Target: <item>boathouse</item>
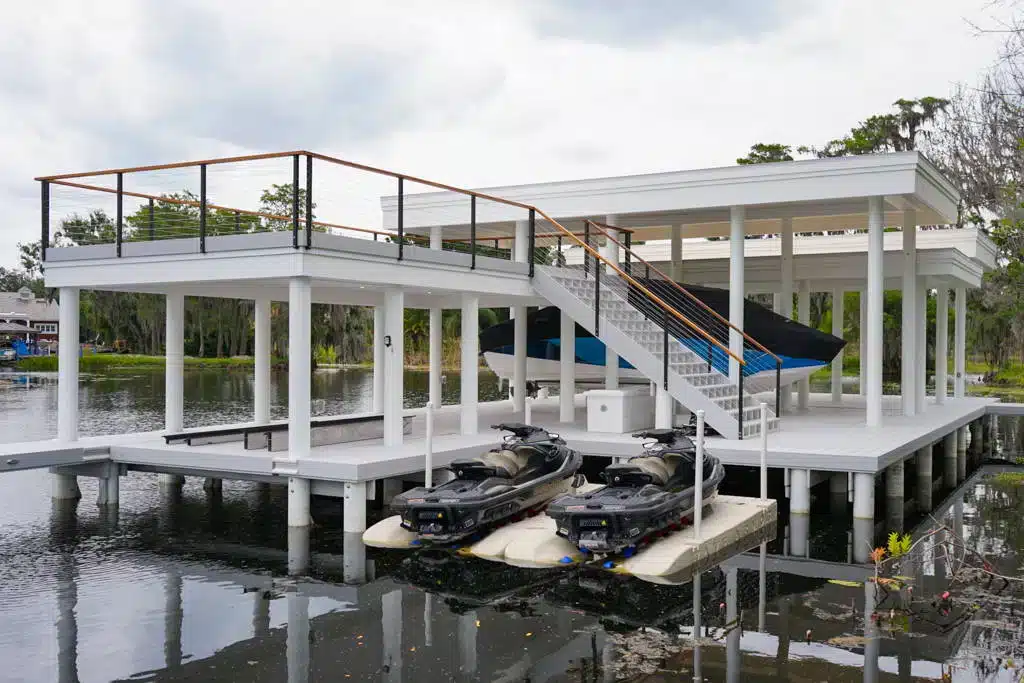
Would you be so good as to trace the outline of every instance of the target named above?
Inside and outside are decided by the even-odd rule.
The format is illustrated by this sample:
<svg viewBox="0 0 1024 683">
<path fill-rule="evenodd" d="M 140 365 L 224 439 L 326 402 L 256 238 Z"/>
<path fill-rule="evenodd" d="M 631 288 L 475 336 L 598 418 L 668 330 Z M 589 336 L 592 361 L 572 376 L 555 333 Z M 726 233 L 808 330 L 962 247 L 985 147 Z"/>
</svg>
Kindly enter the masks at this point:
<svg viewBox="0 0 1024 683">
<path fill-rule="evenodd" d="M 53 466 L 55 498 L 75 497 L 77 475 L 101 476 L 101 502 L 117 504 L 118 477 L 128 470 L 156 471 L 169 488 L 188 475 L 288 484 L 290 527 L 307 527 L 311 493 L 344 498 L 344 530 L 363 531 L 367 496 L 393 494 L 403 481 L 421 477 L 428 448 L 437 467 L 477 452 L 493 440 L 487 424 L 526 417 L 558 431 L 585 454 L 615 458 L 637 449 L 622 418 L 598 425 L 587 419 L 589 401 L 652 426 L 666 426 L 699 409 L 719 434 L 707 444 L 726 465 L 757 465 L 762 410 L 767 412 L 769 467 L 784 474 L 795 554 L 803 554 L 812 487 L 827 480 L 832 494 L 851 497 L 860 541 L 875 534 L 876 486 L 902 510 L 907 493 L 928 510 L 937 485 L 955 485 L 965 477 L 968 425 L 980 426 L 993 401 L 965 396 L 966 294 L 996 262 L 993 245 L 976 229 L 930 229 L 956 223 L 958 192 L 925 156 L 911 152 L 579 180 L 468 190 L 302 150 L 279 153 L 40 177 L 45 284 L 60 291 L 59 436 L 51 442 L 1 446 L 7 469 Z M 161 432 L 82 438 L 78 432 L 78 303 L 81 289 L 144 292 L 166 296 L 166 420 Z M 242 298 L 255 301 L 255 398 L 252 423 L 185 430 L 182 390 L 185 296 Z M 842 337 L 843 292 L 859 291 L 860 392 L 842 393 L 842 355 L 834 363 L 830 393 L 813 394 L 808 381 L 786 382 L 780 359 L 744 330 L 744 298 L 772 293 L 777 313 L 807 322 L 811 292 L 832 293 L 834 334 Z M 311 305 L 317 303 L 374 306 L 374 390 L 371 413 L 343 418 L 311 415 Z M 510 399 L 479 403 L 478 310 L 482 307 L 510 307 L 516 323 Z M 554 305 L 561 311 L 562 351 L 556 397 L 527 400 L 527 309 Z M 432 438 L 425 433 L 425 410 L 403 407 L 403 321 L 406 308 L 429 309 Z M 271 302 L 288 303 L 288 420 L 277 426 L 270 421 Z M 441 310 L 462 310 L 460 404 L 441 407 Z M 883 293 L 902 290 L 901 394 L 883 393 Z M 572 333 L 577 323 L 603 342 L 608 352 L 602 388 L 579 392 Z M 56 226 L 69 211 L 86 212 L 101 203 L 108 208 L 111 225 L 82 244 L 56 240 Z M 948 315 L 936 316 L 934 366 L 926 365 L 926 298 L 932 291 L 942 312 L 954 307 L 953 344 L 949 345 Z M 700 305 L 681 283 L 729 289 L 727 317 Z M 289 188 L 289 206 L 272 211 L 252 199 L 267 181 Z M 619 357 L 649 380 L 645 391 L 619 384 Z M 943 467 L 933 471 L 933 446 L 938 444 Z M 906 484 L 904 464 L 912 462 L 915 485 Z"/>
</svg>

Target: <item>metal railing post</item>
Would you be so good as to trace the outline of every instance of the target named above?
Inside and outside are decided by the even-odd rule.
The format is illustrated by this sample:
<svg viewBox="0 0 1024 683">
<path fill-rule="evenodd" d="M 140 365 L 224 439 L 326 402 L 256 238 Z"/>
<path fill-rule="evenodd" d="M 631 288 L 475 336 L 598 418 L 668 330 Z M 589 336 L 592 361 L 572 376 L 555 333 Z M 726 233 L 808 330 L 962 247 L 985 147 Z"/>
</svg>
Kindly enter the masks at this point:
<svg viewBox="0 0 1024 683">
<path fill-rule="evenodd" d="M 41 242 L 40 257 L 42 261 L 46 261 L 46 253 L 49 246 L 50 201 L 50 185 L 49 181 L 43 180 L 41 183 Z"/>
<path fill-rule="evenodd" d="M 293 172 L 292 195 L 292 219 L 293 247 L 298 250 L 299 244 L 299 180 L 300 156 L 297 154 L 293 156 Z"/>
<path fill-rule="evenodd" d="M 397 224 L 398 246 L 398 260 L 402 261 L 404 254 L 404 177 L 398 177 L 398 205 Z"/>
<path fill-rule="evenodd" d="M 311 248 L 312 244 L 313 214 L 312 197 L 313 188 L 312 184 L 313 174 L 313 157 L 310 155 L 306 155 L 306 186 L 305 209 L 306 214 L 305 219 L 306 243 L 305 245 L 307 249 Z"/>
<path fill-rule="evenodd" d="M 529 211 L 529 256 L 530 260 L 529 271 L 529 276 L 533 278 L 535 270 L 535 238 L 536 216 L 535 209 L 531 208 Z"/>
<path fill-rule="evenodd" d="M 584 251 L 584 272 L 585 278 L 589 275 L 589 249 L 585 248 Z M 585 221 L 584 228 L 584 242 L 586 248 L 590 246 L 589 230 L 590 226 L 589 221 Z"/>
<path fill-rule="evenodd" d="M 738 436 L 739 440 L 742 440 L 744 435 L 743 429 L 744 417 L 743 382 L 744 374 L 744 369 L 741 364 L 738 369 L 739 376 L 738 381 Z"/>
<path fill-rule="evenodd" d="M 471 270 L 476 268 L 477 245 L 476 224 L 476 195 L 471 195 L 470 237 L 471 255 Z"/>
<path fill-rule="evenodd" d="M 116 180 L 116 194 L 117 198 L 116 215 L 116 253 L 117 257 L 122 257 L 123 229 L 123 173 L 117 173 Z"/>
<path fill-rule="evenodd" d="M 201 253 L 206 253 L 206 218 L 207 196 L 207 169 L 205 163 L 200 166 L 200 204 L 199 227 L 199 244 Z"/>
<path fill-rule="evenodd" d="M 150 241 L 155 241 L 155 206 L 154 201 L 151 197 L 148 201 L 148 223 L 149 237 Z"/>
<path fill-rule="evenodd" d="M 625 243 L 625 271 L 628 275 L 632 276 L 631 267 L 631 233 L 627 231 L 624 235 Z"/>
<path fill-rule="evenodd" d="M 668 346 L 669 342 L 668 323 L 668 310 L 663 307 L 663 387 L 667 392 L 669 384 L 668 382 L 669 376 L 669 351 Z"/>
<path fill-rule="evenodd" d="M 595 312 L 594 335 L 599 337 L 600 317 L 600 275 L 602 268 L 600 262 L 595 262 Z"/>
<path fill-rule="evenodd" d="M 780 358 L 776 362 L 775 412 L 777 418 L 781 415 L 781 374 L 782 362 Z"/>
</svg>

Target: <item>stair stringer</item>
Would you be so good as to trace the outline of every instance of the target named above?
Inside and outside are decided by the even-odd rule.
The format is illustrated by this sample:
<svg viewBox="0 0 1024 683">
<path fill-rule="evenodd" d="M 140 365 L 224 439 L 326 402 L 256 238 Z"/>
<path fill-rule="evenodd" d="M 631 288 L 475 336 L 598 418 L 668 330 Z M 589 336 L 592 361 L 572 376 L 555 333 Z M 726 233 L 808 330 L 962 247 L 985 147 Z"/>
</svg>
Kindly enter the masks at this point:
<svg viewBox="0 0 1024 683">
<path fill-rule="evenodd" d="M 724 408 L 670 369 L 668 376 L 668 393 L 690 411 L 701 410 L 705 411 L 705 422 L 727 438 L 738 439 L 738 420 Z M 597 337 L 617 354 L 653 382 L 662 385 L 664 377 L 664 367 L 662 358 L 646 349 L 612 323 L 602 316 Z M 533 286 L 536 292 L 590 332 L 594 333 L 594 311 L 589 304 L 584 302 L 551 277 L 543 268 L 537 268 L 533 280 Z"/>
</svg>

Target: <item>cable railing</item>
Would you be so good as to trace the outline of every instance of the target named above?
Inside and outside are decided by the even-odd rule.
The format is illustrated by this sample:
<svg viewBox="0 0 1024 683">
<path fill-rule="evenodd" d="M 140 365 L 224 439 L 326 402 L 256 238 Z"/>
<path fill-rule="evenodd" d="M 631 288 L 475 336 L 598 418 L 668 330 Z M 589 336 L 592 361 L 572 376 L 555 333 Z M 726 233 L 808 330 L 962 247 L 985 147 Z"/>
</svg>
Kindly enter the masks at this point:
<svg viewBox="0 0 1024 683">
<path fill-rule="evenodd" d="M 468 254 L 470 270 L 477 268 L 479 258 L 523 262 L 532 277 L 537 265 L 572 269 L 594 283 L 594 331 L 598 335 L 603 311 L 601 297 L 618 299 L 633 308 L 661 330 L 662 380 L 667 387 L 670 365 L 681 357 L 700 358 L 708 371 L 733 378 L 738 385 L 737 414 L 742 439 L 745 403 L 744 378 L 754 378 L 754 387 L 764 387 L 764 375 L 774 369 L 777 416 L 781 359 L 632 250 L 633 231 L 584 219 L 581 229 L 572 230 L 532 205 L 308 151 L 302 150 L 155 165 L 41 176 L 42 258 L 52 246 L 116 245 L 115 256 L 124 257 L 123 244 L 176 239 L 196 239 L 198 252 L 207 252 L 207 238 L 290 231 L 294 249 L 313 248 L 313 234 L 320 232 L 391 243 L 397 247 L 397 260 L 405 258 L 407 245 Z M 352 170 L 394 183 L 395 193 L 382 200 L 386 224 L 371 228 L 348 221 L 324 220 L 320 200 L 329 202 L 347 187 L 325 177 L 331 169 Z M 245 180 L 245 170 L 267 163 L 256 172 L 275 192 L 269 207 L 241 208 L 211 201 L 210 176 L 219 192 L 228 193 Z M 59 234 L 51 231 L 51 211 L 58 208 L 52 193 L 56 190 L 83 193 L 90 199 L 69 205 L 76 212 L 61 221 Z M 142 191 L 139 186 L 164 173 L 198 186 L 198 190 Z M 433 223 L 430 204 L 419 202 L 425 195 L 409 194 L 410 186 L 442 191 L 442 216 Z M 112 201 L 111 216 L 94 208 L 94 196 Z M 114 178 L 112 187 L 91 179 Z M 409 200 L 415 202 L 410 225 Z"/>
<path fill-rule="evenodd" d="M 748 377 L 759 375 L 773 375 L 776 398 L 776 415 L 779 410 L 782 359 L 668 275 L 641 257 L 631 249 L 631 236 L 626 234 L 624 243 L 611 234 L 619 228 L 588 220 L 587 224 L 607 241 L 624 250 L 623 265 L 627 273 L 643 282 L 665 302 L 682 311 L 687 318 L 695 322 L 725 346 L 742 348 L 742 375 Z M 684 342 L 695 351 L 709 354 L 710 364 L 725 373 L 728 369 L 728 358 L 714 353 L 715 349 L 697 340 Z M 651 304 L 644 299 L 639 299 L 638 306 L 649 309 Z M 693 335 L 683 335 L 680 340 L 688 339 Z M 757 383 L 758 387 L 765 386 L 762 381 Z"/>
</svg>

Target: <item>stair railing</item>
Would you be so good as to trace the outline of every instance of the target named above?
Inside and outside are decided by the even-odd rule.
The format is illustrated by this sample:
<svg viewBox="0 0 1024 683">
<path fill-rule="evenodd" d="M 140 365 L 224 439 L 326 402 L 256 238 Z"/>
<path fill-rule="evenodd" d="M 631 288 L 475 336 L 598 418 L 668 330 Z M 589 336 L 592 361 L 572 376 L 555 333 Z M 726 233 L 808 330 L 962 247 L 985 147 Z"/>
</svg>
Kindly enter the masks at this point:
<svg viewBox="0 0 1024 683">
<path fill-rule="evenodd" d="M 630 233 L 625 235 L 625 243 L 615 236 L 616 227 L 589 220 L 588 232 L 598 233 L 609 243 L 623 250 L 625 269 L 632 276 L 640 276 L 636 269 L 642 269 L 642 279 L 661 296 L 665 302 L 685 312 L 686 316 L 712 333 L 719 341 L 732 347 L 732 340 L 739 340 L 743 351 L 743 357 L 746 362 L 740 366 L 737 380 L 741 385 L 745 376 L 774 371 L 776 404 L 775 408 L 776 416 L 780 415 L 781 379 L 782 359 L 761 343 L 752 337 L 675 280 L 644 259 L 632 249 Z M 709 356 L 709 364 L 713 364 L 714 358 Z"/>
</svg>

